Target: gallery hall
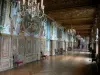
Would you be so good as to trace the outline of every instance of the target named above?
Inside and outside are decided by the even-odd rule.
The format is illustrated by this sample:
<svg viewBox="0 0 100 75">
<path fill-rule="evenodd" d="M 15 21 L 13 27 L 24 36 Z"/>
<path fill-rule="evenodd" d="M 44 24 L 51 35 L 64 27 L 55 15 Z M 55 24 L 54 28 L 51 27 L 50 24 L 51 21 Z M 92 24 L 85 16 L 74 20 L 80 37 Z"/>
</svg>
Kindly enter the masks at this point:
<svg viewBox="0 0 100 75">
<path fill-rule="evenodd" d="M 100 49 L 99 51 L 100 45 L 100 15 L 100 4 L 99 0 L 0 0 L 0 75 L 99 75 L 100 71 Z"/>
</svg>

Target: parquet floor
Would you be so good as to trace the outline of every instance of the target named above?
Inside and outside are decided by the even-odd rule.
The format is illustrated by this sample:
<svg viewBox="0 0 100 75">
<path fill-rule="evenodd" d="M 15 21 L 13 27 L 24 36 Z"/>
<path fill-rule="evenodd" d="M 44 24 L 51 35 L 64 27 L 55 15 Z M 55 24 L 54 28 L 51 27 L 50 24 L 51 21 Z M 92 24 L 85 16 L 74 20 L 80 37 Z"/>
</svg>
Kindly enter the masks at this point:
<svg viewBox="0 0 100 75">
<path fill-rule="evenodd" d="M 56 56 L 48 57 L 48 59 L 34 62 L 24 65 L 20 67 L 9 70 L 4 72 L 0 72 L 0 75 L 99 75 L 95 72 L 97 72 L 97 69 L 95 63 L 91 63 L 91 59 L 87 57 L 85 57 L 78 53 L 79 54 L 74 54 L 73 52 L 73 54 Z"/>
</svg>

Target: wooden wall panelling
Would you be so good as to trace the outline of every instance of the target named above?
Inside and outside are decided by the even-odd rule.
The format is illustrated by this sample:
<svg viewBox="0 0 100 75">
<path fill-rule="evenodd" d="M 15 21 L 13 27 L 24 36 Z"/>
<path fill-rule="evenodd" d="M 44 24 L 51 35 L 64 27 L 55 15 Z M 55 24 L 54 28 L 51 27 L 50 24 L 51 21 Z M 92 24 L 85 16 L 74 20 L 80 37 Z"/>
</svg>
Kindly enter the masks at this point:
<svg viewBox="0 0 100 75">
<path fill-rule="evenodd" d="M 36 51 L 37 47 L 36 43 L 37 39 L 35 39 L 33 40 L 34 46 L 34 50 L 33 53 L 34 51 L 33 56 L 34 61 L 37 60 L 37 56 Z"/>
<path fill-rule="evenodd" d="M 2 36 L 0 36 L 0 71 L 2 70 L 1 66 L 2 68 L 1 61 L 1 48 L 2 40 Z"/>
<path fill-rule="evenodd" d="M 46 40 L 43 40 L 43 50 L 46 51 L 45 48 L 46 44 Z"/>
<path fill-rule="evenodd" d="M 35 39 L 35 58 L 37 61 L 37 47 L 38 47 L 37 43 L 37 39 Z"/>
<path fill-rule="evenodd" d="M 32 56 L 33 58 L 32 51 L 32 39 L 28 38 L 24 41 L 26 41 L 25 45 L 26 44 L 25 48 L 26 46 L 25 53 L 25 61 L 26 63 L 31 62 L 32 62 Z"/>
<path fill-rule="evenodd" d="M 42 40 L 40 40 L 40 51 L 42 51 Z"/>
<path fill-rule="evenodd" d="M 39 51 L 40 53 L 39 49 L 40 47 L 39 43 L 39 39 L 36 39 L 36 59 L 39 60 L 38 58 L 39 56 Z"/>
<path fill-rule="evenodd" d="M 37 39 L 36 38 L 35 44 L 36 48 L 35 46 L 35 57 L 37 61 L 37 51 L 38 47 L 39 47 L 37 43 Z"/>
<path fill-rule="evenodd" d="M 40 45 L 41 47 L 40 46 L 40 51 L 43 51 L 44 54 L 48 54 L 48 52 L 46 50 L 46 40 L 45 39 L 41 39 Z"/>
<path fill-rule="evenodd" d="M 46 38 L 44 41 L 44 50 L 46 50 Z"/>
<path fill-rule="evenodd" d="M 53 55 L 55 55 L 55 49 L 57 49 L 56 46 L 56 40 L 53 40 L 52 47 L 53 51 Z"/>
<path fill-rule="evenodd" d="M 17 36 L 12 36 L 11 39 L 11 48 L 12 52 L 11 61 L 11 68 L 13 65 L 13 55 L 17 53 L 18 53 L 18 41 Z"/>
<path fill-rule="evenodd" d="M 18 37 L 18 55 L 21 61 L 22 59 L 25 63 L 25 58 L 24 60 L 25 55 L 25 51 L 26 47 L 25 48 L 26 44 L 25 41 L 25 37 Z"/>
<path fill-rule="evenodd" d="M 44 47 L 44 42 L 41 38 L 41 45 L 40 43 L 41 47 L 41 51 L 44 52 L 45 52 Z"/>
<path fill-rule="evenodd" d="M 35 57 L 36 57 L 35 51 L 36 45 L 35 44 L 36 40 L 34 38 L 32 41 L 32 49 L 33 53 L 32 51 L 33 55 L 33 61 L 37 60 L 36 59 Z"/>
<path fill-rule="evenodd" d="M 34 56 L 35 51 L 35 47 L 34 38 L 32 41 L 32 50 L 33 58 L 32 56 L 33 60 L 34 62 L 35 60 L 35 54 Z"/>
<path fill-rule="evenodd" d="M 34 61 L 33 57 L 33 53 L 34 49 L 32 48 L 34 48 L 33 43 L 33 37 L 31 40 L 31 56 L 32 60 L 30 61 Z"/>
<path fill-rule="evenodd" d="M 11 67 L 10 65 L 11 65 L 10 61 L 10 57 L 9 59 L 1 59 L 1 67 L 0 71 L 4 71 L 12 68 Z"/>
<path fill-rule="evenodd" d="M 40 53 L 42 50 L 42 46 L 41 45 L 42 41 L 40 39 Z"/>
<path fill-rule="evenodd" d="M 1 69 L 2 67 L 1 71 L 6 70 L 11 68 L 11 51 L 12 53 L 11 48 L 11 41 L 10 36 L 2 36 L 1 43 L 2 43 L 1 46 Z"/>
<path fill-rule="evenodd" d="M 38 43 L 39 47 L 38 48 L 38 60 L 40 60 L 40 54 L 41 56 L 40 52 L 41 44 L 41 40 L 39 38 Z"/>
</svg>

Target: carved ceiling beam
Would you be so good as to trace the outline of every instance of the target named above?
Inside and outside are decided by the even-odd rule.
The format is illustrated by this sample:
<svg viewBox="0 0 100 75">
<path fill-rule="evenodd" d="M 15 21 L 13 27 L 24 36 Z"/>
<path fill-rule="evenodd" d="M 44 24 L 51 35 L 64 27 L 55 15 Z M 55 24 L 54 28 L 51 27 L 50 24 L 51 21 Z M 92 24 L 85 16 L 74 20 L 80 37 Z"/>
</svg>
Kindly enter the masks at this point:
<svg viewBox="0 0 100 75">
<path fill-rule="evenodd" d="M 73 29 L 78 30 L 91 30 L 91 28 L 84 28 L 86 27 L 82 28 L 84 27 L 78 28 L 80 27 L 76 28 L 78 27 L 74 28 L 76 27 L 72 27 Z M 68 28 L 67 26 L 66 29 L 70 29 L 70 27 Z"/>
<path fill-rule="evenodd" d="M 89 29 L 85 28 L 81 29 L 80 28 L 78 29 L 77 27 L 76 31 L 90 31 L 91 33 L 91 29 L 87 28 Z"/>
<path fill-rule="evenodd" d="M 77 11 L 79 10 L 74 9 L 76 10 L 71 11 L 73 10 L 70 11 L 66 10 L 68 11 L 63 11 L 59 10 L 58 12 L 53 12 L 49 14 L 48 15 L 56 20 L 63 19 L 74 19 L 87 18 L 94 18 L 95 16 L 95 10 L 94 9 L 92 10 L 86 10 L 88 9 Z"/>
<path fill-rule="evenodd" d="M 93 17 L 90 17 L 86 18 L 78 18 L 66 19 L 62 18 L 64 19 L 54 19 L 57 21 L 67 21 L 74 22 L 72 21 L 84 20 L 82 21 L 87 20 L 94 20 L 94 18 Z"/>
<path fill-rule="evenodd" d="M 78 4 L 90 4 L 91 1 L 87 0 L 48 0 L 50 1 L 46 0 L 45 1 L 44 3 L 46 4 L 50 4 L 55 5 L 56 4 L 57 5 L 61 4 L 65 5 L 63 4 L 70 5 L 75 4 L 73 5 Z"/>
<path fill-rule="evenodd" d="M 77 29 L 76 31 L 80 33 L 90 33 L 91 31 L 89 29 L 85 30 L 87 29 L 79 30 Z"/>
<path fill-rule="evenodd" d="M 91 15 L 95 13 L 96 8 L 90 7 L 84 8 L 86 7 L 80 7 L 78 8 L 70 8 L 68 9 L 64 8 L 66 9 L 62 9 L 51 11 L 49 11 L 48 15 L 53 15 L 57 14 L 55 15 L 60 14 L 67 15 L 68 13 L 68 16 L 73 16 L 71 15 L 77 16 L 81 15 L 82 14 L 88 15 L 89 13 Z M 74 11 L 74 12 L 73 13 L 73 11 Z M 79 15 L 77 15 L 77 14 L 78 14 Z"/>
<path fill-rule="evenodd" d="M 90 31 L 77 31 L 76 29 L 76 34 L 79 35 L 77 34 L 82 35 L 88 35 L 89 36 L 90 35 Z"/>
<path fill-rule="evenodd" d="M 69 20 L 71 19 L 67 20 L 66 19 L 64 20 L 56 20 L 58 23 L 63 24 L 63 23 L 67 25 L 71 25 L 70 24 L 74 25 L 75 23 L 75 25 L 82 24 L 93 24 L 94 23 L 94 19 L 92 18 L 84 18 L 80 19 L 75 19 Z"/>
<path fill-rule="evenodd" d="M 76 34 L 84 35 L 88 35 L 86 34 L 90 35 L 90 33 L 88 32 L 82 32 L 84 33 L 77 32 Z"/>
<path fill-rule="evenodd" d="M 91 0 L 48 0 L 50 1 L 45 0 L 44 4 L 46 7 L 46 11 L 57 10 L 57 9 L 68 8 L 72 8 L 75 7 L 73 8 L 77 7 L 88 6 L 94 6 L 93 4 L 91 5 Z"/>
<path fill-rule="evenodd" d="M 97 7 L 87 6 L 83 6 L 79 7 L 67 8 L 55 10 L 49 11 L 49 13 L 52 12 L 58 12 L 60 10 L 61 10 L 60 13 L 62 11 L 66 12 L 69 11 L 78 10 L 79 11 L 83 9 L 84 10 L 95 10 L 96 8 Z M 51 6 L 52 6 L 52 5 L 51 4 Z M 73 11 L 73 13 L 74 13 L 74 12 Z"/>
<path fill-rule="evenodd" d="M 86 16 L 82 17 L 77 17 L 73 18 L 69 17 L 65 17 L 61 16 L 62 17 L 58 16 L 60 17 L 56 16 L 56 17 L 53 16 L 51 17 L 55 19 L 53 20 L 68 20 L 81 19 L 94 19 L 94 16 L 91 16 L 85 17 Z"/>
<path fill-rule="evenodd" d="M 76 29 L 76 34 L 90 34 L 90 31 L 77 31 Z"/>
<path fill-rule="evenodd" d="M 71 25 L 64 25 L 62 26 L 68 27 L 77 28 L 77 27 L 81 28 L 85 27 L 86 28 L 91 28 L 92 26 L 92 24 L 82 25 L 73 25 L 69 24 Z"/>
<path fill-rule="evenodd" d="M 87 36 L 91 35 L 89 34 L 91 33 L 78 33 L 75 35 L 81 35 L 82 37 Z"/>
<path fill-rule="evenodd" d="M 80 22 L 82 23 L 78 22 L 73 24 L 72 22 L 72 25 L 76 26 L 79 25 L 89 25 L 93 26 L 93 23 L 95 22 L 89 21 L 85 22 Z M 59 23 L 63 26 L 69 25 L 67 26 L 71 25 L 71 24 L 66 22 L 66 23 L 57 22 Z"/>
<path fill-rule="evenodd" d="M 73 27 L 85 26 L 91 26 L 92 28 L 93 24 L 78 24 L 76 25 L 72 24 Z M 65 23 L 62 23 L 63 27 L 64 26 L 70 27 L 71 25 L 70 23 L 69 25 Z"/>
</svg>

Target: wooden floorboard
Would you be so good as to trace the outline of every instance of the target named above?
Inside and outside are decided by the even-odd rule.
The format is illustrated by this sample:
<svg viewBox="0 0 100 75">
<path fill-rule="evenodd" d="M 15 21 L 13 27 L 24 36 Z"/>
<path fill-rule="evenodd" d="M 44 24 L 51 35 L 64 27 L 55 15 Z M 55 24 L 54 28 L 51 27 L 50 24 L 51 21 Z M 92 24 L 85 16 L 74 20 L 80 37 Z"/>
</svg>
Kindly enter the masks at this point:
<svg viewBox="0 0 100 75">
<path fill-rule="evenodd" d="M 51 56 L 44 60 L 34 62 L 26 64 L 17 68 L 12 69 L 7 71 L 1 72 L 0 71 L 0 75 L 97 75 L 97 70 L 95 62 L 91 63 L 91 59 L 88 57 L 81 56 L 81 54 L 74 55 L 74 53 L 69 55 L 68 54 L 56 56 Z"/>
</svg>

